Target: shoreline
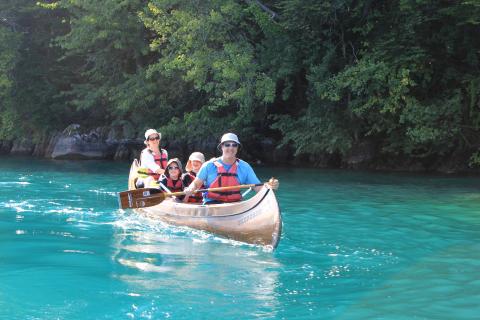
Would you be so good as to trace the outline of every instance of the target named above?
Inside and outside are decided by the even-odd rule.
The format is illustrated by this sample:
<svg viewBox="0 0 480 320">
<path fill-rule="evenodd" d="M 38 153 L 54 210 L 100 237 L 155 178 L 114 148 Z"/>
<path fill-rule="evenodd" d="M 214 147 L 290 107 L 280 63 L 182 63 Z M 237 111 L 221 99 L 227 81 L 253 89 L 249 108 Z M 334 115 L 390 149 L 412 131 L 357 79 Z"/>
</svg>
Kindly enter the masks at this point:
<svg viewBox="0 0 480 320">
<path fill-rule="evenodd" d="M 360 171 L 386 172 L 432 173 L 463 175 L 480 175 L 480 168 L 468 167 L 470 154 L 455 154 L 447 157 L 413 158 L 404 155 L 390 156 L 380 153 L 377 148 L 369 147 L 353 147 L 346 155 L 324 153 L 319 155 L 309 154 L 294 155 L 292 147 L 288 146 L 278 147 L 278 142 L 268 137 L 264 137 L 258 140 L 243 139 L 243 146 L 239 152 L 239 157 L 253 165 L 283 167 L 327 169 L 336 169 Z M 130 162 L 139 157 L 141 151 L 145 146 L 141 138 L 142 134 L 131 129 L 127 130 L 124 126 L 108 126 L 86 129 L 77 124 L 71 124 L 62 131 L 56 131 L 34 139 L 19 138 L 15 140 L 0 140 L 0 156 L 14 157 L 19 156 L 58 160 L 90 160 L 123 161 Z M 161 147 L 167 150 L 170 158 L 177 157 L 181 159 L 187 159 L 191 152 L 198 151 L 202 152 L 206 159 L 218 156 L 217 141 L 214 137 L 202 138 L 194 138 L 188 142 L 171 140 L 167 137 L 161 140 Z"/>
<path fill-rule="evenodd" d="M 371 174 L 383 174 L 406 175 L 415 175 L 441 177 L 475 177 L 480 176 L 480 169 L 474 169 L 459 171 L 422 170 L 413 170 L 394 168 L 375 168 L 361 167 L 357 168 L 345 167 L 331 167 L 310 165 L 306 166 L 302 166 L 293 163 L 289 164 L 281 163 L 277 164 L 271 163 L 259 163 L 253 161 L 249 163 L 256 168 L 271 168 L 297 170 L 333 171 L 366 173 Z M 0 160 L 5 159 L 15 159 L 28 161 L 32 160 L 59 163 L 75 162 L 79 163 L 83 162 L 88 163 L 94 162 L 105 163 L 124 163 L 129 166 L 134 159 L 110 159 L 106 158 L 102 159 L 58 159 L 17 154 L 0 154 Z"/>
</svg>

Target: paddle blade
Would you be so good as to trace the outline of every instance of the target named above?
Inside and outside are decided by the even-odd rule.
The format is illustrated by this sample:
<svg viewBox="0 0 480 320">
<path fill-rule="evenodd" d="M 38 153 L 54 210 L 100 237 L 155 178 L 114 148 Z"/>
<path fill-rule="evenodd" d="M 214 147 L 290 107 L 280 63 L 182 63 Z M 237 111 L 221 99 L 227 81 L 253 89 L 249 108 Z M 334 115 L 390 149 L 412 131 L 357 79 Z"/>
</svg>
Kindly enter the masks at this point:
<svg viewBox="0 0 480 320">
<path fill-rule="evenodd" d="M 118 195 L 119 205 L 121 209 L 130 209 L 147 207 L 155 205 L 161 203 L 166 198 L 164 193 L 161 193 L 160 189 L 148 188 L 143 188 L 141 189 L 131 190 L 120 192 Z"/>
</svg>

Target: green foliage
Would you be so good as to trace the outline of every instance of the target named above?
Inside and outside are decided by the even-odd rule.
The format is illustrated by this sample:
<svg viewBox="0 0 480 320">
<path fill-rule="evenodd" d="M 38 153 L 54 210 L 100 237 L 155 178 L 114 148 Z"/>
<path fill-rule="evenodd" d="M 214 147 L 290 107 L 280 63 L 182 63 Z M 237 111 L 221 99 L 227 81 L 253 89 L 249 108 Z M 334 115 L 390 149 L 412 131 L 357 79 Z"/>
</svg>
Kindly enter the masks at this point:
<svg viewBox="0 0 480 320">
<path fill-rule="evenodd" d="M 338 125 L 338 115 L 331 112 L 326 112 L 319 116 L 313 116 L 314 111 L 310 107 L 305 114 L 294 121 L 289 115 L 279 115 L 274 117 L 276 121 L 272 127 L 286 133 L 283 140 L 283 145 L 288 145 L 292 143 L 295 149 L 295 155 L 304 154 L 319 154 L 326 153 L 330 154 L 339 153 L 345 154 L 352 145 L 352 138 L 347 127 Z"/>
<path fill-rule="evenodd" d="M 55 3 L 54 7 L 68 12 L 68 17 L 65 21 L 69 26 L 69 32 L 62 36 L 56 38 L 55 42 L 62 48 L 64 54 L 61 60 L 68 61 L 75 70 L 76 74 L 69 75 L 72 86 L 63 92 L 69 102 L 75 106 L 77 110 L 103 110 L 98 121 L 103 122 L 106 114 L 115 119 L 118 111 L 120 117 L 125 116 L 129 110 L 135 109 L 140 100 L 140 107 L 147 107 L 152 103 L 154 94 L 151 90 L 151 84 L 145 84 L 145 73 L 143 69 L 148 59 L 148 44 L 145 38 L 145 31 L 138 18 L 137 13 L 143 6 L 141 0 L 120 1 L 108 0 L 99 2 L 91 0 L 78 1 L 64 0 Z M 143 85 L 148 90 L 137 89 Z M 129 92 L 131 85 L 135 91 Z"/>
<path fill-rule="evenodd" d="M 56 79 L 58 70 L 55 61 L 58 56 L 58 49 L 50 47 L 50 40 L 63 31 L 58 24 L 60 17 L 46 10 L 40 8 L 30 1 L 26 0 L 4 0 L 0 5 L 0 16 L 2 24 L 0 28 L 0 52 L 2 83 L 0 109 L 1 127 L 1 137 L 8 139 L 18 136 L 32 135 L 34 141 L 40 137 L 36 134 L 57 128 L 54 124 L 59 120 L 59 112 L 65 110 L 55 97 L 61 84 Z"/>
<path fill-rule="evenodd" d="M 367 140 L 375 143 L 378 158 L 427 159 L 472 155 L 471 163 L 477 164 L 480 144 L 480 6 L 477 1 L 465 0 L 455 2 L 422 0 L 412 1 L 292 0 L 245 1 L 223 0 L 202 1 L 176 0 L 130 0 L 116 1 L 72 0 L 42 1 L 37 5 L 27 0 L 4 0 L 0 5 L 0 17 L 8 17 L 0 26 L 0 138 L 13 136 L 13 123 L 22 127 L 24 134 L 39 133 L 61 128 L 72 122 L 93 126 L 129 121 L 140 131 L 147 127 L 161 128 L 165 135 L 184 142 L 214 136 L 232 130 L 254 141 L 268 135 L 293 148 L 295 153 L 319 156 L 325 153 L 345 156 L 356 146 Z"/>
<path fill-rule="evenodd" d="M 19 40 L 20 35 L 15 33 L 7 27 L 0 26 L 0 97 L 0 101 L 4 101 L 9 95 L 12 84 L 12 71 L 14 67 L 15 61 Z"/>
<path fill-rule="evenodd" d="M 14 32 L 13 24 L 11 25 L 0 25 L 0 139 L 7 139 L 12 137 L 14 133 L 14 129 L 16 121 L 15 116 L 11 111 L 12 107 L 12 90 L 14 85 L 13 72 L 16 63 L 18 47 L 21 39 L 21 34 Z"/>
<path fill-rule="evenodd" d="M 180 121 L 174 120 L 170 125 L 180 126 L 190 134 L 204 134 L 213 132 L 217 135 L 228 129 L 243 133 L 252 132 L 256 124 L 257 107 L 273 102 L 275 95 L 275 82 L 262 70 L 262 66 L 257 63 L 255 39 L 259 36 L 261 27 L 251 19 L 256 17 L 265 18 L 253 8 L 244 6 L 235 1 L 222 1 L 203 2 L 179 1 L 150 1 L 146 11 L 140 15 L 146 27 L 152 30 L 155 34 L 150 46 L 158 54 L 159 59 L 150 65 L 148 71 L 149 76 L 180 77 L 186 83 L 192 86 L 195 96 L 201 96 L 203 100 L 201 105 L 185 106 L 183 112 L 184 127 Z M 201 130 L 193 132 L 190 128 L 194 122 L 200 122 Z M 262 20 L 262 28 L 267 23 Z"/>
<path fill-rule="evenodd" d="M 478 130 L 479 105 L 478 92 L 478 56 L 480 41 L 474 35 L 478 30 L 479 5 L 468 1 L 448 5 L 444 3 L 427 1 L 371 2 L 338 1 L 333 3 L 285 0 L 282 4 L 285 11 L 283 25 L 297 34 L 301 30 L 308 30 L 312 41 L 307 47 L 313 49 L 301 64 L 306 71 L 308 107 L 297 116 L 287 115 L 276 117 L 277 123 L 272 126 L 282 131 L 284 143 L 293 143 L 297 151 L 316 154 L 336 152 L 344 155 L 352 145 L 367 139 L 374 139 L 383 153 L 393 155 L 403 154 L 412 157 L 443 156 L 479 145 Z M 293 65 L 288 58 L 284 63 Z M 312 116 L 314 108 L 320 110 Z M 316 126 L 318 133 L 311 134 Z M 279 55 L 289 57 L 288 52 Z"/>
<path fill-rule="evenodd" d="M 472 167 L 480 167 L 480 151 L 477 151 L 472 154 L 469 160 L 469 166 Z"/>
</svg>

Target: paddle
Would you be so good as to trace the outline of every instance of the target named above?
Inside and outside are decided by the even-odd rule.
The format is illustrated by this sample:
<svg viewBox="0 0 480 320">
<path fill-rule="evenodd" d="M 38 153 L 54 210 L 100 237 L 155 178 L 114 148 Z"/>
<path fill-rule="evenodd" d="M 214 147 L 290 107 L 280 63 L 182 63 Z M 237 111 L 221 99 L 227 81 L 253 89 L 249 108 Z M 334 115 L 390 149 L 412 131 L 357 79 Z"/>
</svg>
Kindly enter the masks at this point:
<svg viewBox="0 0 480 320">
<path fill-rule="evenodd" d="M 168 197 L 185 195 L 185 192 L 163 193 L 160 189 L 152 188 L 142 188 L 138 189 L 125 191 L 119 193 L 119 205 L 121 209 L 130 209 L 147 207 L 156 205 L 162 202 Z M 248 184 L 235 186 L 223 187 L 204 189 L 199 189 L 194 191 L 193 193 L 200 192 L 209 192 L 233 190 L 239 190 L 239 189 L 255 187 L 265 185 L 262 183 L 258 184 Z"/>
</svg>

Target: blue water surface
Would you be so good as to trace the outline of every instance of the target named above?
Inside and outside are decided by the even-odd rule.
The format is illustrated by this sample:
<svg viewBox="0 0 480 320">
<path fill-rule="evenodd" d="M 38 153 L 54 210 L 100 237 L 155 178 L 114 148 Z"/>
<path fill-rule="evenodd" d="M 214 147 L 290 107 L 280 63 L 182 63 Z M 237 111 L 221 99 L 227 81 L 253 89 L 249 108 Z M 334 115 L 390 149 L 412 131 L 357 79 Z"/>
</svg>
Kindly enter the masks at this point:
<svg viewBox="0 0 480 320">
<path fill-rule="evenodd" d="M 281 184 L 278 195 L 284 221 L 282 240 L 275 251 L 220 238 L 204 232 L 162 224 L 119 209 L 115 193 L 126 189 L 129 163 L 87 161 L 54 161 L 11 158 L 0 158 L 0 319 L 480 319 L 480 178 L 281 168 L 255 168 L 262 181 L 274 176 L 279 178 Z"/>
</svg>

